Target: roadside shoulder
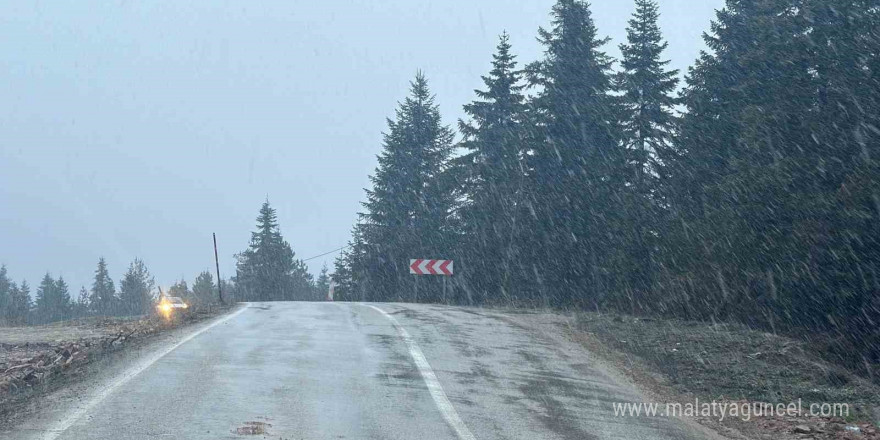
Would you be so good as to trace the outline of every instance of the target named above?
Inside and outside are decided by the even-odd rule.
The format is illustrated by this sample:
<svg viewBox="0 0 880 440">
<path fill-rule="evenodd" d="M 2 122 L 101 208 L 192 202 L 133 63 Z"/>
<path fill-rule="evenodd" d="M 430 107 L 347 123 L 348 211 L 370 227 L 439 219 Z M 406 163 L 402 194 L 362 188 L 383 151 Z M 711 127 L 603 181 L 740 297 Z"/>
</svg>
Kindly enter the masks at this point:
<svg viewBox="0 0 880 440">
<path fill-rule="evenodd" d="M 178 340 L 212 322 L 223 315 L 233 312 L 244 305 L 234 305 L 206 313 L 201 313 L 181 322 L 167 324 L 155 319 L 148 318 L 131 320 L 110 320 L 54 326 L 70 337 L 66 340 L 23 342 L 28 346 L 33 345 L 32 350 L 17 353 L 25 356 L 8 358 L 7 362 L 16 362 L 17 365 L 2 370 L 4 383 L 17 382 L 17 388 L 0 388 L 0 433 L 22 424 L 38 426 L 66 407 L 68 403 L 78 401 L 90 390 L 123 371 L 142 357 Z M 45 334 L 45 328 L 33 328 L 37 340 Z M 21 345 L 21 338 L 26 338 L 29 330 L 22 327 L 17 344 Z"/>
<path fill-rule="evenodd" d="M 584 338 L 577 326 L 577 319 L 575 315 L 552 312 L 524 312 L 520 310 L 511 311 L 497 310 L 499 318 L 529 330 L 552 342 L 558 349 L 564 351 L 585 350 L 589 353 L 590 368 L 600 371 L 615 382 L 632 390 L 643 402 L 660 401 L 666 396 L 663 388 L 656 385 L 660 380 L 660 376 L 630 362 L 623 362 L 620 352 L 611 349 L 597 340 Z M 692 418 L 678 417 L 676 419 L 690 429 L 710 439 L 726 438 L 739 440 L 749 438 L 734 430 L 721 429 L 717 426 L 706 424 Z M 609 405 L 608 411 L 611 412 L 615 409 Z"/>
<path fill-rule="evenodd" d="M 564 329 L 570 337 L 634 381 L 649 395 L 650 401 L 633 403 L 657 403 L 664 407 L 668 404 L 695 409 L 686 417 L 729 437 L 792 439 L 880 439 L 877 428 L 880 388 L 842 368 L 824 362 L 802 342 L 734 325 L 642 318 L 614 314 L 580 313 L 570 317 Z"/>
</svg>

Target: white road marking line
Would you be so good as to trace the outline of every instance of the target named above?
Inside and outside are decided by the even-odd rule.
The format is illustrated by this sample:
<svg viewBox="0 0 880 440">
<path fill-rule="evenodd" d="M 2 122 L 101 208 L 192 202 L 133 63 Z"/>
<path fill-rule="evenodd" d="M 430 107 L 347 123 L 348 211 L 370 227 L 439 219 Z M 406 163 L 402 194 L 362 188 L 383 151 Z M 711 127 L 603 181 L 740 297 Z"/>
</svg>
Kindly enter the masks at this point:
<svg viewBox="0 0 880 440">
<path fill-rule="evenodd" d="M 423 353 L 420 349 L 415 341 L 401 324 L 394 317 L 378 307 L 371 305 L 366 305 L 376 310 L 382 314 L 391 322 L 407 345 L 410 353 L 435 403 L 445 420 L 453 428 L 460 440 L 475 440 L 475 438 L 468 428 L 459 416 L 452 403 L 448 398 L 435 374 Z"/>
<path fill-rule="evenodd" d="M 68 414 L 69 415 L 47 431 L 41 440 L 55 440 L 68 429 L 78 420 L 91 410 L 118 388 L 145 370 L 157 361 L 188 341 L 218 325 L 223 323 L 243 312 L 249 307 L 243 307 L 237 311 L 226 316 L 195 332 L 188 335 L 180 341 L 133 366 L 121 374 L 117 378 L 94 393 L 88 401 Z"/>
</svg>

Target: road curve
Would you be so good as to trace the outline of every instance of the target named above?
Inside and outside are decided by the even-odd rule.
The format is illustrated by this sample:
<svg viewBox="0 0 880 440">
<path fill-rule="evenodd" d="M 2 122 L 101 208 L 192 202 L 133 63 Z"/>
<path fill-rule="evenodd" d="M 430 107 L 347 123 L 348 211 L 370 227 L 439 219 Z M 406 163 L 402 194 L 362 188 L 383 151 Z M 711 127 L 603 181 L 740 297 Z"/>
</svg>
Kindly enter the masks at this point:
<svg viewBox="0 0 880 440">
<path fill-rule="evenodd" d="M 488 310 L 429 305 L 277 302 L 246 304 L 244 308 L 144 356 L 77 401 L 35 423 L 4 433 L 15 439 L 211 439 L 463 439 L 705 439 L 703 431 L 676 419 L 613 416 L 611 402 L 644 400 L 638 392 L 604 370 L 582 348 L 561 338 L 535 331 L 512 316 Z"/>
</svg>

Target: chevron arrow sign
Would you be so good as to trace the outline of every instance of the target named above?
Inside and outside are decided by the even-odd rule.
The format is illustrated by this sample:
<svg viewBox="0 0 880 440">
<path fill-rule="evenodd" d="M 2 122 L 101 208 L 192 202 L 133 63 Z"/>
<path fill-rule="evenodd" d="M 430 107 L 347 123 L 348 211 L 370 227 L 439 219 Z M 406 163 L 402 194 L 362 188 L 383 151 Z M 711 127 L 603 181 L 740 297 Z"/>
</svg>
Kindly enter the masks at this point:
<svg viewBox="0 0 880 440">
<path fill-rule="evenodd" d="M 453 260 L 416 259 L 410 259 L 410 274 L 421 275 L 442 275 L 451 276 L 453 273 Z"/>
</svg>

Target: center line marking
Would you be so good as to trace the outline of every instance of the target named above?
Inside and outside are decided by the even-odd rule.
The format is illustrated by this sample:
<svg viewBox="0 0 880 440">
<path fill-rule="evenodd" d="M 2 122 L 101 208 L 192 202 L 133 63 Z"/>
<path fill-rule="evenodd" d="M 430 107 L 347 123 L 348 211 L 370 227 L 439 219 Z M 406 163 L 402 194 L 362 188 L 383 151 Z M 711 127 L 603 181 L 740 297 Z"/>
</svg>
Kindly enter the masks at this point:
<svg viewBox="0 0 880 440">
<path fill-rule="evenodd" d="M 430 366 L 426 358 L 415 341 L 401 324 L 397 321 L 395 317 L 375 306 L 363 304 L 379 312 L 383 315 L 390 321 L 407 345 L 409 352 L 415 363 L 436 405 L 447 423 L 456 433 L 459 439 L 464 440 L 476 440 L 472 433 L 461 419 L 450 400 L 448 398 L 434 372 Z"/>
</svg>

